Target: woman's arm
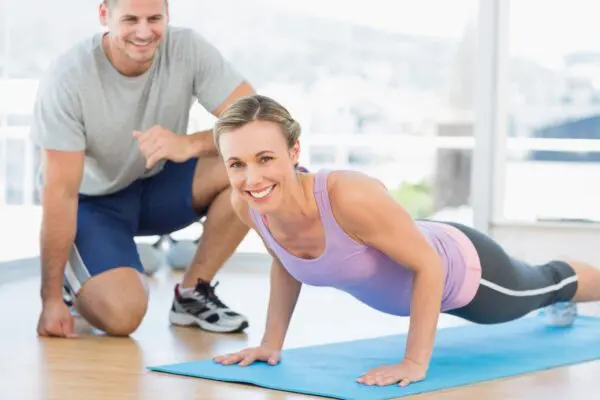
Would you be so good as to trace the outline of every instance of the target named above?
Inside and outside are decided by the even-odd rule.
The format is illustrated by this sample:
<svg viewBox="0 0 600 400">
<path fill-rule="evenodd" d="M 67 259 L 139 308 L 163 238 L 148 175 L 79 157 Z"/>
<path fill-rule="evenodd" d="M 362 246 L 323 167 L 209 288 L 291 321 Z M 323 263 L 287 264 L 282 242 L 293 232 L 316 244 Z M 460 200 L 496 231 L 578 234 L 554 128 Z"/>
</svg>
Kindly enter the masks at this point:
<svg viewBox="0 0 600 400">
<path fill-rule="evenodd" d="M 273 257 L 270 278 L 271 286 L 266 325 L 261 345 L 280 350 L 283 348 L 285 338 L 301 289 L 301 283 L 291 276 L 276 257 Z"/>
<path fill-rule="evenodd" d="M 380 182 L 357 172 L 333 173 L 328 183 L 333 212 L 340 226 L 354 239 L 379 250 L 398 263 L 414 271 L 413 291 L 410 312 L 410 322 L 405 359 L 428 368 L 434 342 L 442 301 L 444 276 L 441 258 L 418 229 L 409 213 L 395 200 Z"/>
<path fill-rule="evenodd" d="M 301 283 L 288 273 L 278 258 L 266 244 L 261 236 L 266 249 L 273 258 L 270 274 L 270 295 L 267 316 L 267 320 L 265 330 L 261 344 L 271 348 L 282 350 L 285 338 L 301 289 Z M 236 213 L 242 221 L 250 228 L 260 234 L 250 215 L 247 204 L 241 200 L 233 193 L 231 198 L 233 207 Z"/>
</svg>

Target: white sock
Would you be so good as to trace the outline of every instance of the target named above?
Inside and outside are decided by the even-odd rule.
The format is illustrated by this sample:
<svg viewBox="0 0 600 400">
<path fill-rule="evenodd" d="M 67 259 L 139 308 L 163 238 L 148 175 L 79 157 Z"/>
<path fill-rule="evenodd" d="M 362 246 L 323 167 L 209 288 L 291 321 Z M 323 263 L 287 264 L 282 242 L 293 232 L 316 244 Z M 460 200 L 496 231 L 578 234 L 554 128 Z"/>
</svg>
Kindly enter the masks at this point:
<svg viewBox="0 0 600 400">
<path fill-rule="evenodd" d="M 194 293 L 195 287 L 185 288 L 184 288 L 181 286 L 179 286 L 178 289 L 179 294 L 183 297 L 192 297 Z"/>
</svg>

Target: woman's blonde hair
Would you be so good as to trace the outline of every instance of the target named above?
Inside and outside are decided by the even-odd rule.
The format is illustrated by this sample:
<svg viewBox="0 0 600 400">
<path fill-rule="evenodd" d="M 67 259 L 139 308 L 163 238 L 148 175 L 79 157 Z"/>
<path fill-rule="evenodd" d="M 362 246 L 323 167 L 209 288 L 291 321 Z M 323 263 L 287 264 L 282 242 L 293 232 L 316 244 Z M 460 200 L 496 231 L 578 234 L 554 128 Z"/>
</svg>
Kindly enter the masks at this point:
<svg viewBox="0 0 600 400">
<path fill-rule="evenodd" d="M 219 138 L 223 134 L 236 130 L 253 121 L 268 121 L 277 124 L 280 128 L 286 140 L 288 148 L 292 148 L 299 138 L 301 133 L 301 127 L 299 123 L 293 119 L 291 115 L 287 109 L 273 99 L 263 95 L 251 95 L 253 96 L 242 97 L 229 106 L 221 115 L 215 124 L 213 131 L 213 138 L 216 148 L 220 152 Z"/>
</svg>

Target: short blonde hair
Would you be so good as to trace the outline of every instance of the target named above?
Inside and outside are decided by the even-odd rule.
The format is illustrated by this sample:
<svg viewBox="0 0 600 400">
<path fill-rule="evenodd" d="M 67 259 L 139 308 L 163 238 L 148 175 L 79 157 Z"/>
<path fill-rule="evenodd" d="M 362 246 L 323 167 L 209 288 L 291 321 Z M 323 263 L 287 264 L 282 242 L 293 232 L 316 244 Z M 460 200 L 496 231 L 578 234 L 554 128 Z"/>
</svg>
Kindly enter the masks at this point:
<svg viewBox="0 0 600 400">
<path fill-rule="evenodd" d="M 219 138 L 223 134 L 236 130 L 253 121 L 268 121 L 277 124 L 280 128 L 283 135 L 286 140 L 288 148 L 292 148 L 299 138 L 301 133 L 301 127 L 299 123 L 293 119 L 291 115 L 287 109 L 273 99 L 263 95 L 253 95 L 240 98 L 225 109 L 215 124 L 213 131 L 213 138 L 216 148 L 220 152 Z"/>
</svg>

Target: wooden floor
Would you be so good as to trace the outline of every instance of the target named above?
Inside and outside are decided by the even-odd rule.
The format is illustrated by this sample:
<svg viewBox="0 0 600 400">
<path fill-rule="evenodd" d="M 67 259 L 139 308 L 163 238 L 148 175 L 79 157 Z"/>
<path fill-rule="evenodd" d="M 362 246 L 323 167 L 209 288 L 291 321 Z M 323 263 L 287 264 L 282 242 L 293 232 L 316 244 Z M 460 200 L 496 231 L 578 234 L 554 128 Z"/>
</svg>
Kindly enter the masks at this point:
<svg viewBox="0 0 600 400">
<path fill-rule="evenodd" d="M 81 338 L 71 340 L 38 338 L 34 332 L 40 307 L 37 278 L 0 285 L 0 399 L 79 399 L 83 400 L 108 399 L 190 399 L 217 400 L 242 399 L 257 400 L 306 399 L 313 397 L 244 386 L 149 372 L 145 366 L 194 360 L 239 349 L 259 342 L 264 324 L 268 289 L 266 274 L 226 272 L 221 275 L 218 292 L 231 307 L 248 314 L 252 324 L 246 333 L 234 335 L 216 335 L 189 328 L 172 327 L 168 323 L 167 314 L 172 298 L 172 285 L 179 277 L 167 271 L 162 271 L 151 280 L 151 303 L 148 315 L 140 329 L 130 338 L 117 339 L 105 337 L 82 323 L 77 324 Z M 327 289 L 305 288 L 289 333 L 287 346 L 294 347 L 383 335 L 407 331 L 406 321 L 370 311 L 346 295 Z M 412 397 L 423 400 L 565 399 L 569 396 L 578 399 L 599 399 L 600 361 L 516 378 Z M 439 325 L 444 326 L 461 323 L 451 317 L 443 317 Z"/>
</svg>

